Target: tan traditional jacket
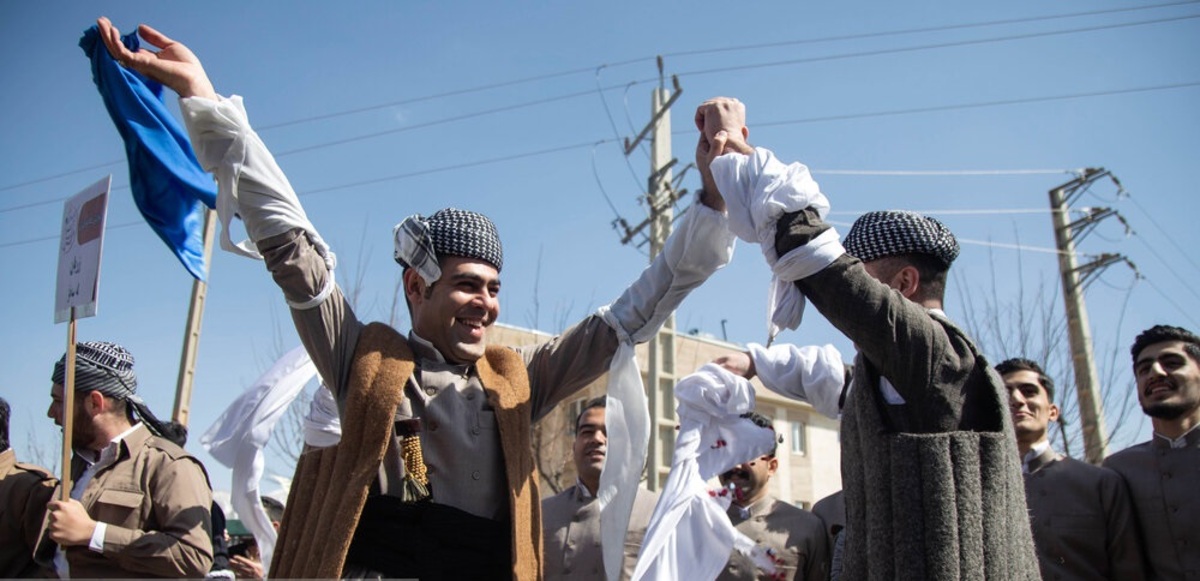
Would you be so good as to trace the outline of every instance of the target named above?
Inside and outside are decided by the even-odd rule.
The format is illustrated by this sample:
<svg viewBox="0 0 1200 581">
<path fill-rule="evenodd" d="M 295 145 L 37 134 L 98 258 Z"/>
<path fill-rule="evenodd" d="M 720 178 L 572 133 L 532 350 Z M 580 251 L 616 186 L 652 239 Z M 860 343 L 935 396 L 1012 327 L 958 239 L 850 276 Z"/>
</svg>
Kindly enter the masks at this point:
<svg viewBox="0 0 1200 581">
<path fill-rule="evenodd" d="M 14 451 L 10 448 L 0 453 L 0 578 L 22 578 L 46 576 L 50 571 L 37 565 L 33 558 L 33 550 L 36 544 L 47 503 L 51 500 L 57 481 L 50 473 L 39 467 L 17 462 Z"/>
<path fill-rule="evenodd" d="M 339 578 L 365 501 L 392 441 L 392 421 L 414 369 L 413 355 L 406 339 L 385 324 L 375 323 L 366 326 L 360 335 L 345 400 L 343 416 L 355 420 L 343 422 L 343 437 L 337 446 L 304 455 L 298 466 L 269 576 L 279 578 Z M 515 579 L 540 579 L 542 566 L 541 519 L 537 478 L 531 445 L 530 388 L 524 360 L 513 349 L 490 346 L 475 367 L 495 415 L 507 477 L 508 504 L 513 531 L 513 575 Z"/>
<path fill-rule="evenodd" d="M 717 578 L 722 581 L 764 579 L 805 580 L 810 581 L 827 579 L 829 574 L 829 554 L 827 536 L 823 522 L 816 515 L 768 495 L 749 507 L 748 515 L 744 516 L 741 508 L 731 505 L 727 513 L 737 529 L 756 543 L 773 550 L 775 557 L 779 559 L 777 576 L 768 575 L 759 570 L 749 558 L 735 551 L 726 567 Z"/>
<path fill-rule="evenodd" d="M 212 493 L 206 472 L 200 462 L 175 444 L 151 434 L 142 424 L 120 441 L 117 458 L 112 464 L 99 470 L 87 484 L 80 501 L 90 517 L 107 525 L 102 554 L 85 545 L 67 547 L 66 552 L 71 578 L 204 577 L 212 563 L 211 515 Z M 49 539 L 45 522 L 35 554 L 39 562 L 51 563 L 57 545 Z M 73 482 L 83 473 L 86 464 L 77 457 L 72 463 Z"/>
<path fill-rule="evenodd" d="M 1025 476 L 1025 491 L 1039 564 L 1044 579 L 1096 580 L 1113 579 L 1136 581 L 1145 578 L 1142 549 L 1138 536 L 1134 514 L 1125 483 L 1116 472 L 1058 455 L 1052 448 L 1048 448 L 1030 462 L 1029 471 Z"/>
<path fill-rule="evenodd" d="M 579 483 L 543 501 L 542 506 L 545 539 L 545 581 L 581 579 L 605 580 L 600 530 L 600 515 L 595 498 Z M 659 494 L 639 487 L 635 499 L 625 542 L 625 558 L 620 579 L 630 579 L 636 565 L 637 557 Z"/>
</svg>

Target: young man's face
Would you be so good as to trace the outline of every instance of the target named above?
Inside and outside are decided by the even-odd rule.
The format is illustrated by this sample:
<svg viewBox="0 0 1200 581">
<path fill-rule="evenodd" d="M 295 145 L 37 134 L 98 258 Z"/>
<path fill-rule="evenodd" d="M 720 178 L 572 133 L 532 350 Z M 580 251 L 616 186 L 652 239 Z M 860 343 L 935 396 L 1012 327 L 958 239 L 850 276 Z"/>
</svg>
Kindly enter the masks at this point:
<svg viewBox="0 0 1200 581">
<path fill-rule="evenodd" d="M 1045 438 L 1051 421 L 1056 421 L 1059 416 L 1059 408 L 1049 400 L 1048 394 L 1042 385 L 1038 373 L 1028 370 L 1019 370 L 1005 374 L 1002 379 L 1009 393 L 1010 409 L 1018 441 L 1030 444 L 1034 444 Z"/>
<path fill-rule="evenodd" d="M 442 277 L 427 288 L 413 270 L 407 276 L 415 279 L 411 289 L 409 280 L 405 281 L 406 293 L 412 307 L 413 327 L 416 334 L 428 341 L 451 363 L 470 364 L 482 357 L 485 347 L 485 330 L 498 319 L 499 309 L 498 295 L 500 288 L 499 275 L 495 267 L 483 261 L 459 257 L 447 257 L 440 262 Z"/>
<path fill-rule="evenodd" d="M 1167 420 L 1174 420 L 1196 411 L 1200 406 L 1200 364 L 1184 350 L 1186 343 L 1179 341 L 1165 341 L 1147 346 L 1139 353 L 1134 366 L 1139 401 L 1146 415 Z"/>
<path fill-rule="evenodd" d="M 576 429 L 576 436 L 573 446 L 573 457 L 580 479 L 586 482 L 598 482 L 605 461 L 607 448 L 607 438 L 605 424 L 606 408 L 600 407 L 595 407 L 587 410 L 580 416 Z"/>
</svg>

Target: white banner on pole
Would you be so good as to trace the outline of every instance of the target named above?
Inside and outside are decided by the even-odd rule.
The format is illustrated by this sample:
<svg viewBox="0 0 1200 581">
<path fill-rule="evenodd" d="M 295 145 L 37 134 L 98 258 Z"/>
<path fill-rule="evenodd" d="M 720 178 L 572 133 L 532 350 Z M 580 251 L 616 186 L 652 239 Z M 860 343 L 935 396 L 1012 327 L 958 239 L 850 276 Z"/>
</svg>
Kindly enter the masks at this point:
<svg viewBox="0 0 1200 581">
<path fill-rule="evenodd" d="M 71 313 L 74 307 L 74 319 L 94 316 L 97 312 L 100 266 L 107 211 L 108 194 L 111 183 L 111 174 L 65 201 L 59 255 L 55 301 L 55 323 L 66 322 L 72 318 Z"/>
</svg>

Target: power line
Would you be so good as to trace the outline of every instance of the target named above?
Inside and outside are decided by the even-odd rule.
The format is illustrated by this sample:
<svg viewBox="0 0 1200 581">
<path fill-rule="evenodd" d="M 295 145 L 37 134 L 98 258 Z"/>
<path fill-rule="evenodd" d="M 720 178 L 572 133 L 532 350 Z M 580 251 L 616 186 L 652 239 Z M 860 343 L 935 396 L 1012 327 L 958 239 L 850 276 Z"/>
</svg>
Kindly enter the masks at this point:
<svg viewBox="0 0 1200 581">
<path fill-rule="evenodd" d="M 1050 214 L 1052 210 L 1045 208 L 1019 208 L 1015 209 L 948 209 L 910 210 L 910 211 L 928 215 L 984 215 L 1007 214 Z M 861 215 L 868 212 L 864 210 L 852 210 L 834 211 L 830 210 L 829 215 Z"/>
<path fill-rule="evenodd" d="M 1082 170 L 1076 169 L 1033 169 L 1011 170 L 899 170 L 821 169 L 822 170 L 812 169 L 812 174 L 834 175 L 887 176 L 990 176 L 1013 175 L 1040 175 L 1077 174 Z"/>
<path fill-rule="evenodd" d="M 0 248 L 6 248 L 47 241 L 56 241 L 60 239 L 61 235 L 57 234 L 56 235 L 46 236 L 30 239 L 8 242 L 4 243 L 0 243 Z M 114 230 L 121 229 L 145 223 L 144 221 L 133 221 L 114 225 L 110 225 L 106 224 L 105 230 L 106 232 Z"/>
<path fill-rule="evenodd" d="M 715 52 L 727 52 L 793 44 L 802 44 L 938 31 L 1080 17 L 1085 16 L 1162 8 L 1197 3 L 1193 1 L 1154 5 L 1026 18 L 858 34 L 764 44 L 729 47 L 721 49 L 704 49 L 665 54 L 669 56 L 685 56 Z M 640 62 L 651 57 L 641 57 L 593 67 L 579 68 L 468 88 L 449 91 L 335 112 L 315 115 L 263 126 L 258 131 L 263 132 L 282 127 L 329 119 L 396 106 L 506 87 L 593 71 Z M 726 71 L 787 65 L 884 54 L 1023 39 L 1167 22 L 1200 17 L 1200 15 L 1189 15 L 1181 17 L 1010 36 L 844 54 L 821 57 L 700 70 L 684 74 L 700 75 Z M 121 163 L 121 159 L 68 171 L 36 179 L 0 187 L 1 192 Z M 537 104 L 532 102 L 449 118 L 441 122 L 449 122 Z M 548 100 L 571 98 L 582 94 L 575 93 Z M 657 79 L 647 79 L 633 82 L 627 86 L 653 81 Z M 386 132 L 362 137 L 367 138 L 385 134 Z M 308 148 L 287 152 L 296 153 Z M 612 85 L 604 90 L 618 88 Z"/>
<path fill-rule="evenodd" d="M 1143 208 L 1134 196 L 1130 195 L 1127 197 L 1151 223 L 1185 259 L 1195 268 L 1200 272 L 1200 266 L 1195 262 L 1190 254 L 1182 248 L 1166 230 L 1153 218 L 1152 214 Z M 1148 248 L 1151 245 L 1147 244 Z"/>
<path fill-rule="evenodd" d="M 1078 93 L 1054 96 L 1021 98 L 962 104 L 902 109 L 883 111 L 805 118 L 756 124 L 757 127 L 800 124 L 914 114 L 1012 105 L 1107 96 L 1195 87 L 1200 86 L 1200 82 L 1190 82 L 1144 87 Z"/>
<path fill-rule="evenodd" d="M 693 75 L 698 76 L 726 72 L 743 71 L 751 69 L 812 63 L 872 56 L 986 44 L 1090 32 L 1156 24 L 1169 23 L 1198 18 L 1200 14 L 1107 25 L 1100 25 L 1071 29 L 1019 34 L 972 40 L 952 41 L 907 47 L 882 49 L 806 58 L 764 62 L 755 64 L 728 66 L 679 73 L 679 76 Z"/>
<path fill-rule="evenodd" d="M 1200 86 L 1200 81 L 1184 83 L 1042 97 L 1035 97 L 975 103 L 971 103 L 840 115 L 759 123 L 757 127 L 812 123 L 817 122 L 936 112 L 951 110 L 992 107 L 1071 99 L 1100 97 L 1113 95 L 1176 89 Z M 1025 170 L 937 170 L 930 172 L 926 170 L 812 170 L 817 174 L 829 174 L 843 171 L 845 175 L 908 175 L 912 176 L 929 175 L 1006 175 L 1074 173 L 1078 170 L 1029 169 Z M 279 157 L 312 150 L 409 130 L 417 127 L 410 126 L 402 128 L 290 150 L 275 156 Z M 0 209 L 0 214 L 62 201 L 65 197 Z M 496 110 L 489 110 L 422 124 L 421 127 L 483 115 Z M 588 94 L 593 91 L 539 100 L 546 102 Z M 503 107 L 498 109 L 513 109 L 530 106 L 530 102 Z M 588 143 L 606 143 L 618 140 L 604 139 Z M 672 135 L 688 133 L 679 130 Z"/>
<path fill-rule="evenodd" d="M 1191 321 L 1193 328 L 1200 327 L 1200 322 L 1193 318 L 1189 312 L 1184 309 L 1167 294 L 1160 289 L 1149 279 L 1143 276 L 1140 280 L 1145 280 L 1162 298 L 1175 307 L 1178 312 Z"/>
<path fill-rule="evenodd" d="M 1147 6 L 1140 6 L 1036 17 L 1031 17 L 958 24 L 887 31 L 832 36 L 727 47 L 665 53 L 663 56 L 690 56 L 746 50 L 757 50 L 769 48 L 851 40 L 858 40 L 888 36 L 937 32 L 962 29 L 1026 23 L 1125 12 L 1137 11 L 1193 4 L 1200 0 L 1191 0 L 1183 2 L 1177 2 Z"/>
</svg>

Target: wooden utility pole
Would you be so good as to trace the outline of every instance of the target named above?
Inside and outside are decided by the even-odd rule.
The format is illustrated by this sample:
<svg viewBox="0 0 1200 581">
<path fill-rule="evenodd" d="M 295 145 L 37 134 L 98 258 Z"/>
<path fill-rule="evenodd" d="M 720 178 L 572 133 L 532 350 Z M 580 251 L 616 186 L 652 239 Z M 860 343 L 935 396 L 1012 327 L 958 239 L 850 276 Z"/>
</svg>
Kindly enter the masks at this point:
<svg viewBox="0 0 1200 581">
<path fill-rule="evenodd" d="M 1093 355 L 1089 321 L 1083 294 L 1087 280 L 1102 268 L 1121 259 L 1119 255 L 1106 254 L 1082 266 L 1077 263 L 1074 245 L 1102 219 L 1115 213 L 1110 209 L 1099 209 L 1088 212 L 1082 219 L 1072 222 L 1068 213 L 1070 203 L 1093 182 L 1112 174 L 1102 168 L 1086 168 L 1078 178 L 1052 189 L 1049 193 L 1067 320 L 1069 338 L 1086 460 L 1093 465 L 1100 465 L 1106 455 L 1107 443 L 1098 377 Z"/>
<path fill-rule="evenodd" d="M 663 66 L 661 56 L 658 60 L 661 85 L 653 90 L 651 120 L 639 135 L 631 142 L 626 139 L 625 152 L 628 156 L 644 138 L 650 136 L 650 173 L 647 186 L 648 217 L 635 228 L 631 229 L 626 226 L 622 242 L 628 244 L 644 227 L 649 226 L 650 261 L 662 251 L 671 231 L 674 204 L 684 193 L 675 191 L 672 182 L 672 168 L 678 161 L 671 156 L 669 107 L 682 95 L 677 78 L 672 77 L 674 91 L 668 91 L 662 82 Z M 647 462 L 647 488 L 658 491 L 665 482 L 669 472 L 676 425 L 673 390 L 676 379 L 675 358 L 675 319 L 673 314 L 667 318 L 655 339 L 649 343 L 649 367 L 646 385 L 651 425 Z"/>
<path fill-rule="evenodd" d="M 176 397 L 173 410 L 172 419 L 187 427 L 190 415 L 190 402 L 194 380 L 199 341 L 207 292 L 207 283 L 199 279 L 194 279 L 182 350 Z M 204 213 L 203 236 L 204 243 L 203 258 L 211 273 L 211 257 L 215 226 L 215 211 L 207 208 Z"/>
</svg>

